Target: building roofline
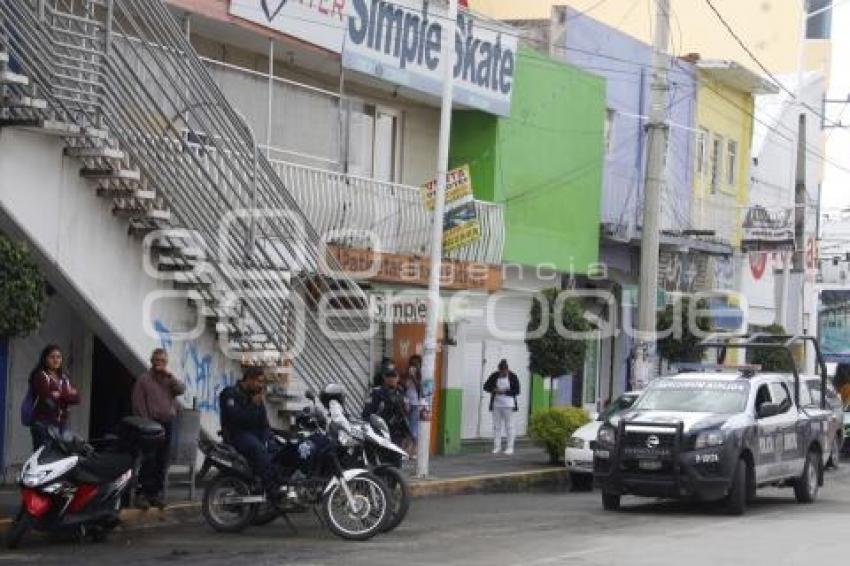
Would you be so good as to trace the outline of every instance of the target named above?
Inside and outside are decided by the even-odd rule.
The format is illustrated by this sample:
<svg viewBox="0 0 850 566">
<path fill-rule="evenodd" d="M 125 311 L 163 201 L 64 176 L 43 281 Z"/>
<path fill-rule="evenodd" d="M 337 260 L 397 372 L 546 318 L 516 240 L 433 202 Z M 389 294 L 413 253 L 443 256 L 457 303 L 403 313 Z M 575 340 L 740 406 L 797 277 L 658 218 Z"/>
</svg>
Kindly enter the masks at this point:
<svg viewBox="0 0 850 566">
<path fill-rule="evenodd" d="M 731 88 L 756 95 L 775 94 L 779 92 L 778 86 L 773 82 L 754 72 L 737 62 L 730 60 L 698 60 L 696 66 L 700 72 L 722 84 Z"/>
</svg>

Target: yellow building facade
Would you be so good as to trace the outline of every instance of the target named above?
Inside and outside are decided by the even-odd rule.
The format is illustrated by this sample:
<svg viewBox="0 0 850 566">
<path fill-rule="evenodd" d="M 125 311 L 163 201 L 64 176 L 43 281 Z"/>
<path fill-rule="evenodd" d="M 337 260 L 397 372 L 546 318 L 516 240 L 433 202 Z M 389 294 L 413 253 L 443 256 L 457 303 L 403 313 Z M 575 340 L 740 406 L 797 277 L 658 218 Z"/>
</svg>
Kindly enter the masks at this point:
<svg viewBox="0 0 850 566">
<path fill-rule="evenodd" d="M 763 64 L 773 73 L 795 73 L 800 59 L 799 49 L 802 34 L 803 0 L 713 0 L 718 10 Z M 608 0 L 601 3 L 597 0 L 469 0 L 470 7 L 496 19 L 515 20 L 550 18 L 553 6 L 566 5 L 651 45 L 654 22 L 654 3 L 648 3 L 644 0 Z M 671 32 L 670 51 L 676 55 L 698 53 L 704 58 L 735 60 L 755 68 L 755 62 L 730 34 L 703 0 L 671 0 Z M 831 42 L 827 39 L 806 41 L 803 67 L 807 70 L 818 70 L 828 77 L 830 64 Z"/>
<path fill-rule="evenodd" d="M 749 202 L 751 144 L 753 136 L 755 106 L 754 95 L 775 93 L 776 89 L 759 76 L 734 62 L 724 61 L 702 61 L 697 64 L 699 83 L 694 150 L 694 180 L 693 225 L 700 230 L 712 230 L 715 237 L 739 248 L 741 239 L 741 223 L 745 209 Z"/>
</svg>

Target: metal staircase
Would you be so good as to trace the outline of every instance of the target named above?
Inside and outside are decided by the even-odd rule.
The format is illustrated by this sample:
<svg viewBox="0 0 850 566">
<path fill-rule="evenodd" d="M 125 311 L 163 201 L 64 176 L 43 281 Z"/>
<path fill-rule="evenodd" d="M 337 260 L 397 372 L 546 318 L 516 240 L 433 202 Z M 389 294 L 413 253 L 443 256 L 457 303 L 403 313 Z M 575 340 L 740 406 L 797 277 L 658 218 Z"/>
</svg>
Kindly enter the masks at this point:
<svg viewBox="0 0 850 566">
<path fill-rule="evenodd" d="M 251 132 L 217 88 L 161 0 L 3 0 L 0 5 L 0 126 L 32 129 L 63 137 L 66 155 L 81 162 L 80 175 L 90 181 L 99 196 L 111 200 L 113 213 L 127 219 L 129 232 L 137 236 L 156 273 L 186 295 L 217 334 L 222 350 L 244 364 L 267 366 L 269 375 L 296 376 L 315 389 L 330 381 L 342 383 L 358 403 L 368 391 L 369 356 L 363 334 L 371 330 L 367 299 L 357 284 L 336 272 L 334 259 L 322 256 L 321 236 L 311 227 L 285 185 L 252 142 Z"/>
</svg>

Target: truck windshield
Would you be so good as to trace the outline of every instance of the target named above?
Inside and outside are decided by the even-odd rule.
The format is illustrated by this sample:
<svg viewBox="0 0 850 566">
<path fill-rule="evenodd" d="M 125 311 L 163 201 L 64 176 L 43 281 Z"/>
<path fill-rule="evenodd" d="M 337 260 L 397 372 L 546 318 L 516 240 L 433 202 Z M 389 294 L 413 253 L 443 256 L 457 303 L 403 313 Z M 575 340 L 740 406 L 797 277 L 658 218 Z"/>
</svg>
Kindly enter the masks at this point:
<svg viewBox="0 0 850 566">
<path fill-rule="evenodd" d="M 651 385 L 636 404 L 635 408 L 639 410 L 649 410 L 687 412 L 701 412 L 727 414 L 743 412 L 746 407 L 749 390 L 749 382 L 742 381 L 659 380 Z"/>
</svg>

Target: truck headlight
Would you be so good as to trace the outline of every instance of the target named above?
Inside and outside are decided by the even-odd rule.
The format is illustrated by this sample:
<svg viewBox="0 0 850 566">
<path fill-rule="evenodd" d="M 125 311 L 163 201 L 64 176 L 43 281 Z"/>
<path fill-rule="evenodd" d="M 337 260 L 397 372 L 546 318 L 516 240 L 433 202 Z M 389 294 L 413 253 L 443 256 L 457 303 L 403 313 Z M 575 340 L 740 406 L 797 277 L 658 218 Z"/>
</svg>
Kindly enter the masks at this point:
<svg viewBox="0 0 850 566">
<path fill-rule="evenodd" d="M 609 426 L 603 426 L 598 433 L 597 439 L 600 444 L 611 445 L 616 444 L 616 432 L 614 428 Z"/>
<path fill-rule="evenodd" d="M 567 447 L 577 449 L 585 449 L 585 441 L 579 437 L 573 436 L 568 439 L 567 443 Z"/>
<path fill-rule="evenodd" d="M 719 430 L 713 430 L 704 432 L 698 434 L 695 444 L 695 449 L 715 447 L 723 445 L 725 440 L 723 432 Z"/>
</svg>

